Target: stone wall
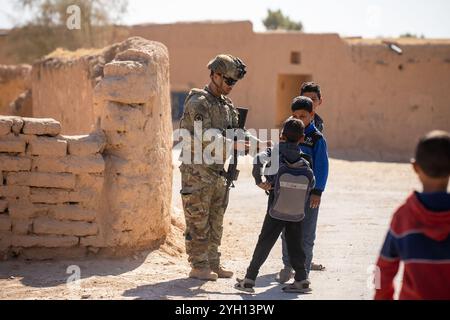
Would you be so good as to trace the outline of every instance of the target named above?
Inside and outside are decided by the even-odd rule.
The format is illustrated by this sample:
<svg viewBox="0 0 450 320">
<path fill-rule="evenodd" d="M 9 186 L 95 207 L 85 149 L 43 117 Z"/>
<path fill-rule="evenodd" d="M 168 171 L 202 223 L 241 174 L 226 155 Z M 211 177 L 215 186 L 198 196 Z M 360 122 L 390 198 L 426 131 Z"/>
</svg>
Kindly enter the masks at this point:
<svg viewBox="0 0 450 320">
<path fill-rule="evenodd" d="M 27 118 L 0 116 L 0 252 L 3 257 L 20 256 L 32 259 L 43 259 L 57 257 L 80 257 L 88 254 L 123 255 L 138 250 L 153 248 L 163 242 L 170 229 L 172 166 L 171 158 L 172 134 L 169 100 L 168 50 L 161 44 L 138 38 L 132 38 L 119 45 L 114 61 L 105 65 L 105 76 L 95 88 L 96 126 L 90 134 L 74 136 L 61 135 L 61 123 L 49 118 Z"/>
</svg>

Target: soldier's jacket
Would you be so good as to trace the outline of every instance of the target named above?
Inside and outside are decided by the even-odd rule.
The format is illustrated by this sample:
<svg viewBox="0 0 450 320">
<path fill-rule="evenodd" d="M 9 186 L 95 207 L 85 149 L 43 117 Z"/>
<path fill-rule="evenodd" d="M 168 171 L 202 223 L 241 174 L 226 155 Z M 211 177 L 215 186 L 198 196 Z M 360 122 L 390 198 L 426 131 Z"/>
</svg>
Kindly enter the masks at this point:
<svg viewBox="0 0 450 320">
<path fill-rule="evenodd" d="M 218 163 L 210 164 L 203 164 L 209 168 L 217 172 L 222 171 L 226 153 L 226 148 L 231 148 L 233 142 L 225 137 L 225 129 L 238 128 L 239 114 L 230 99 L 225 96 L 215 97 L 206 87 L 203 89 L 192 89 L 186 99 L 184 106 L 184 113 L 180 123 L 180 127 L 188 130 L 191 135 L 191 158 L 194 162 L 194 140 L 197 140 L 199 147 L 201 144 L 201 153 L 214 140 L 203 140 L 202 137 L 204 132 L 209 129 L 217 129 L 217 132 L 211 135 L 215 141 L 220 141 L 223 147 L 222 164 Z M 202 131 L 194 135 L 194 126 L 196 122 L 202 124 Z M 253 140 L 258 140 L 247 132 L 246 136 Z M 212 155 L 217 155 L 220 159 L 220 156 L 213 152 Z M 201 157 L 201 154 L 196 155 Z"/>
</svg>

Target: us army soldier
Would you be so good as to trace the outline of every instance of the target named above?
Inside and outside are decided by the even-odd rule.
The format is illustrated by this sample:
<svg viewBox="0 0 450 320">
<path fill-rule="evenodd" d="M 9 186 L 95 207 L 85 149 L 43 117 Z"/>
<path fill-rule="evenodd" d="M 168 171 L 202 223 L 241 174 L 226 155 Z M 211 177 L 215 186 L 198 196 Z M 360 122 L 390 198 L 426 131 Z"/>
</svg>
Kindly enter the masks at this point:
<svg viewBox="0 0 450 320">
<path fill-rule="evenodd" d="M 232 271 L 225 270 L 221 264 L 219 248 L 222 238 L 224 214 L 228 203 L 226 196 L 226 188 L 223 162 L 210 164 L 194 162 L 194 146 L 191 145 L 192 163 L 182 163 L 180 167 L 182 184 L 181 194 L 186 224 L 185 237 L 186 251 L 192 268 L 189 277 L 204 280 L 215 280 L 219 278 L 230 278 L 234 275 Z M 207 64 L 210 71 L 210 83 L 203 89 L 192 89 L 186 99 L 184 106 L 184 113 L 180 123 L 180 128 L 188 130 L 193 140 L 200 139 L 201 152 L 211 141 L 203 141 L 202 134 L 209 129 L 217 129 L 217 134 L 214 138 L 223 143 L 225 152 L 227 142 L 232 144 L 234 148 L 238 149 L 238 143 L 233 142 L 220 133 L 227 129 L 238 127 L 238 113 L 230 99 L 226 97 L 232 90 L 237 81 L 243 78 L 246 73 L 246 66 L 239 58 L 226 54 L 220 54 Z M 202 129 L 200 134 L 193 129 L 200 124 Z M 240 148 L 244 147 L 248 151 L 248 142 L 243 145 L 241 141 Z M 246 132 L 248 137 L 259 142 L 255 137 Z"/>
</svg>

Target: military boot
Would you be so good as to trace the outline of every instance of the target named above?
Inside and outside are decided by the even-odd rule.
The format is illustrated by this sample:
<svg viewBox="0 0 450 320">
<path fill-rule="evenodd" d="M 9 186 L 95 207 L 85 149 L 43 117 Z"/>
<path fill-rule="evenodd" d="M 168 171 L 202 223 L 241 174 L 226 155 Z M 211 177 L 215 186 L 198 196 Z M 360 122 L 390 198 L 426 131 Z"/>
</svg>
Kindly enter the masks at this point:
<svg viewBox="0 0 450 320">
<path fill-rule="evenodd" d="M 234 273 L 231 271 L 224 269 L 223 266 L 219 265 L 221 266 L 215 266 L 211 267 L 211 270 L 218 275 L 219 278 L 230 278 L 232 277 Z"/>
<path fill-rule="evenodd" d="M 216 281 L 218 277 L 218 274 L 214 272 L 209 268 L 192 268 L 191 272 L 189 273 L 189 277 L 192 278 L 209 281 Z"/>
</svg>

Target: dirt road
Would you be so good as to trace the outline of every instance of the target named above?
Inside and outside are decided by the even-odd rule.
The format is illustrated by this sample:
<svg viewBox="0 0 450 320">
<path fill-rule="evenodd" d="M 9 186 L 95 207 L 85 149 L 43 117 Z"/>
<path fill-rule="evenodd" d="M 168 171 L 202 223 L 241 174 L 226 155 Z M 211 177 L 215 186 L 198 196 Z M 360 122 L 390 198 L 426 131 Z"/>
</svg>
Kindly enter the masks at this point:
<svg viewBox="0 0 450 320">
<path fill-rule="evenodd" d="M 142 253 L 130 258 L 118 260 L 55 261 L 34 262 L 14 261 L 0 262 L 0 299 L 305 299 L 372 299 L 373 292 L 367 284 L 370 275 L 368 269 L 375 261 L 386 232 L 391 215 L 413 189 L 420 186 L 408 164 L 364 162 L 354 162 L 332 159 L 328 187 L 324 195 L 320 212 L 314 260 L 327 266 L 326 272 L 312 272 L 311 277 L 313 292 L 307 295 L 288 294 L 281 292 L 281 286 L 274 281 L 275 275 L 281 267 L 281 245 L 279 241 L 263 267 L 257 281 L 256 296 L 250 296 L 234 291 L 234 279 L 220 279 L 216 282 L 204 282 L 186 278 L 189 268 L 185 255 L 177 252 L 177 248 L 183 247 L 181 231 L 177 230 L 171 237 L 171 242 L 157 251 Z M 265 213 L 266 195 L 253 184 L 249 165 L 239 167 L 242 171 L 237 187 L 231 191 L 230 205 L 226 213 L 222 251 L 224 265 L 235 271 L 237 276 L 243 276 L 253 251 Z M 182 216 L 179 193 L 180 179 L 179 172 L 175 165 L 173 199 L 175 215 Z M 78 287 L 67 287 L 66 282 L 71 273 L 67 274 L 67 268 L 73 265 L 79 266 L 81 278 Z"/>
</svg>

